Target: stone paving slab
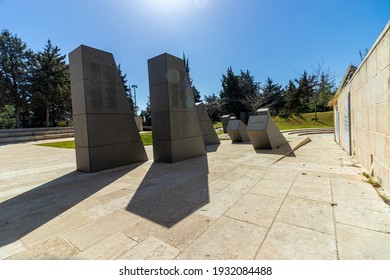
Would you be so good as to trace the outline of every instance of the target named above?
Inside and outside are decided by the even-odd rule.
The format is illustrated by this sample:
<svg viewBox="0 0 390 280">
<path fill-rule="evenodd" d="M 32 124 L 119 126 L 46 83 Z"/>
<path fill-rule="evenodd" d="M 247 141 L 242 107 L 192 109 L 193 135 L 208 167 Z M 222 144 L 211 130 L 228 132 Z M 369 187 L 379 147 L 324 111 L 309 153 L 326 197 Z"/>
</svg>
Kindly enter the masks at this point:
<svg viewBox="0 0 390 280">
<path fill-rule="evenodd" d="M 330 234 L 323 233 L 294 225 L 279 222 L 275 222 L 270 230 L 255 259 L 272 260 L 292 260 L 290 259 L 305 260 L 309 259 L 316 260 L 328 260 L 337 259 L 335 236 Z"/>
<path fill-rule="evenodd" d="M 90 174 L 75 171 L 75 150 L 35 146 L 36 142 L 0 146 L 0 259 L 364 259 L 390 259 L 390 207 L 385 204 L 371 185 L 363 181 L 362 172 L 353 157 L 348 156 L 333 140 L 333 135 L 309 135 L 312 141 L 285 157 L 287 149 L 273 150 L 254 150 L 250 144 L 232 144 L 229 140 L 207 147 L 208 153 L 204 156 L 172 164 L 153 163 L 152 146 L 145 147 L 150 161 Z M 285 135 L 291 148 L 307 136 Z"/>
</svg>

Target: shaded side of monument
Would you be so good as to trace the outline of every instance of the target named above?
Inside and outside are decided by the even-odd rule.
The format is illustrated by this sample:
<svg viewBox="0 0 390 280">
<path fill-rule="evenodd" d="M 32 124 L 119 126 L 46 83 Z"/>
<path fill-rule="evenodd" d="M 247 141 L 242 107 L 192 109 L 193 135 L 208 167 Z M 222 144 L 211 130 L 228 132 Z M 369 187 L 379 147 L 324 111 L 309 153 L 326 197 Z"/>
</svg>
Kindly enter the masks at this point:
<svg viewBox="0 0 390 280">
<path fill-rule="evenodd" d="M 196 107 L 201 127 L 201 130 L 203 134 L 204 143 L 205 145 L 209 145 L 220 144 L 220 141 L 216 133 L 206 108 L 202 102 L 198 102 L 197 104 L 196 102 Z"/>
<path fill-rule="evenodd" d="M 82 45 L 69 53 L 69 56 L 73 118 L 75 136 L 77 169 L 86 172 L 94 172 L 148 160 L 145 149 L 142 143 L 123 85 L 112 54 Z"/>
<path fill-rule="evenodd" d="M 267 108 L 257 110 L 256 116 L 252 116 L 249 118 L 248 125 L 246 128 L 246 131 L 250 140 L 250 141 L 255 149 L 274 149 L 284 145 L 288 144 L 286 139 L 272 120 L 270 112 L 268 108 Z"/>
<path fill-rule="evenodd" d="M 188 74 L 185 70 L 184 61 L 181 59 L 166 53 L 148 60 L 148 64 L 150 95 L 151 114 L 153 131 L 153 147 L 154 161 L 161 162 L 172 163 L 206 154 L 200 123 L 197 112 L 193 92 L 189 80 Z"/>
<path fill-rule="evenodd" d="M 228 122 L 227 127 L 227 131 L 232 143 L 243 142 L 249 142 L 249 140 L 248 135 L 246 130 L 246 126 L 241 120 L 231 119 Z"/>
</svg>

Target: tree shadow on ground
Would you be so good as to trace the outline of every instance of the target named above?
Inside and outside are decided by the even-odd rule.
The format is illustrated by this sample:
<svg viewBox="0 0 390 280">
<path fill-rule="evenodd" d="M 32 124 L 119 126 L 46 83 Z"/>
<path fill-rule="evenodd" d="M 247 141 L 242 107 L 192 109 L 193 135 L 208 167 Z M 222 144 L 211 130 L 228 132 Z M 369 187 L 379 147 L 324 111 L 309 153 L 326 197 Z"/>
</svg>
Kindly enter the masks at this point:
<svg viewBox="0 0 390 280">
<path fill-rule="evenodd" d="M 174 163 L 166 163 L 154 162 L 148 171 L 133 197 L 126 208 L 126 210 L 168 228 L 172 226 L 209 202 L 208 167 L 207 155 L 191 159 Z"/>
<path fill-rule="evenodd" d="M 95 173 L 86 173 L 74 171 L 19 195 L 0 203 L 0 246 L 4 246 L 15 241 L 53 219 L 82 201 L 133 170 L 144 163 L 138 163 L 127 166 Z"/>
</svg>

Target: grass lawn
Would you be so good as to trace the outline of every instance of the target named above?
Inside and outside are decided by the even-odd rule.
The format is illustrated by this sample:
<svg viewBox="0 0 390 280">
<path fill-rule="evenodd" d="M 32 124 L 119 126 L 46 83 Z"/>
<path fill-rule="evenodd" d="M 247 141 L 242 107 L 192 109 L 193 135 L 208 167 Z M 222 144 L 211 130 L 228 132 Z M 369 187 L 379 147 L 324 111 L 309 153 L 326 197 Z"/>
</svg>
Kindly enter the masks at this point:
<svg viewBox="0 0 390 280">
<path fill-rule="evenodd" d="M 330 127 L 334 127 L 333 118 L 333 110 L 328 112 L 317 112 L 317 121 L 313 120 L 314 118 L 314 113 L 309 113 L 301 114 L 300 116 L 294 115 L 286 119 L 278 117 L 273 117 L 273 120 L 280 130 L 298 129 L 303 128 L 313 128 Z"/>
<path fill-rule="evenodd" d="M 288 118 L 281 118 L 277 116 L 272 118 L 277 126 L 281 130 L 285 130 L 305 128 L 313 128 L 330 127 L 334 127 L 333 120 L 333 111 L 327 112 L 317 112 L 317 121 L 314 121 L 314 113 L 306 113 L 299 116 L 293 115 Z M 221 121 L 214 124 L 214 129 L 222 127 Z"/>
<path fill-rule="evenodd" d="M 63 148 L 74 149 L 75 147 L 75 142 L 73 141 L 63 141 L 59 142 L 56 142 L 40 144 L 35 144 L 38 146 L 43 146 L 52 147 Z M 152 145 L 152 133 L 150 132 L 146 132 L 140 134 L 144 146 Z"/>
<path fill-rule="evenodd" d="M 334 127 L 333 120 L 333 110 L 328 112 L 321 112 L 317 113 L 318 120 L 314 122 L 314 113 L 306 113 L 299 116 L 293 115 L 286 119 L 278 117 L 273 117 L 273 120 L 280 130 L 285 130 L 305 128 Z M 36 144 L 39 146 L 44 146 L 53 147 L 74 149 L 75 145 L 74 141 L 64 141 L 60 142 L 57 142 L 41 144 Z M 140 134 L 142 141 L 145 146 L 152 145 L 152 132 L 144 132 Z M 221 121 L 213 124 L 215 129 L 222 128 Z M 219 134 L 223 134 L 223 130 L 216 133 Z"/>
</svg>

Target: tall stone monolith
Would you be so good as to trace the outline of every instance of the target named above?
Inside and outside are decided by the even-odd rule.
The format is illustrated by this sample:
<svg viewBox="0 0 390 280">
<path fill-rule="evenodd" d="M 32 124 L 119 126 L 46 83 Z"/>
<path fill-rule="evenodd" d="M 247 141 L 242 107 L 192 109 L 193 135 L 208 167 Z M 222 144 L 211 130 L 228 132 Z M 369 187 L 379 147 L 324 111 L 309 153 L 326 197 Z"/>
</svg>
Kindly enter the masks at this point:
<svg viewBox="0 0 390 280">
<path fill-rule="evenodd" d="M 203 132 L 203 137 L 205 145 L 220 144 L 220 141 L 217 135 L 211 120 L 207 112 L 205 105 L 201 102 L 197 103 L 196 102 L 196 107 L 200 123 L 202 134 Z"/>
<path fill-rule="evenodd" d="M 148 159 L 137 128 L 123 85 L 112 54 L 104 51 L 81 45 L 69 54 L 70 75 L 74 131 L 75 135 L 77 169 L 86 172 L 94 172 L 143 161 Z"/>
<path fill-rule="evenodd" d="M 171 163 L 203 155 L 206 153 L 203 137 L 195 104 L 194 96 L 185 67 L 183 60 L 169 54 L 165 53 L 148 60 L 148 64 L 150 95 L 150 102 L 152 119 L 153 145 L 154 160 L 160 162 L 166 162 Z"/>
</svg>

